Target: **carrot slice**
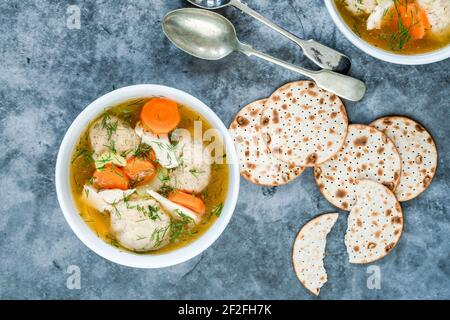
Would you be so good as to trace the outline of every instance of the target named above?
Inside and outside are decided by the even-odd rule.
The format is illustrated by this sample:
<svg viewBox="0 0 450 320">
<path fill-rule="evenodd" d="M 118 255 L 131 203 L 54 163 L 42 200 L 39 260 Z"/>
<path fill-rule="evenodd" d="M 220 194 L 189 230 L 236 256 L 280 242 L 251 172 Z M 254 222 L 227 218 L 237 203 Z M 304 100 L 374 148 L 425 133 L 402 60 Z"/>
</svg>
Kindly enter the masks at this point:
<svg viewBox="0 0 450 320">
<path fill-rule="evenodd" d="M 163 134 L 168 133 L 174 129 L 179 124 L 180 120 L 180 116 L 176 102 L 167 99 L 159 98 L 154 98 L 146 103 L 143 108 L 141 112 L 140 117 L 142 124 L 145 129 L 150 131 L 156 134 Z"/>
<path fill-rule="evenodd" d="M 129 187 L 129 182 L 128 177 L 124 174 L 123 170 L 116 166 L 109 164 L 104 167 L 104 168 L 96 170 L 93 175 L 94 180 L 94 184 L 101 189 L 118 189 L 127 190 Z"/>
<path fill-rule="evenodd" d="M 127 160 L 126 165 L 123 170 L 125 174 L 133 183 L 137 185 L 141 184 L 145 184 L 149 182 L 154 178 L 156 174 L 156 170 L 154 165 L 150 160 L 137 157 L 132 157 Z"/>
<path fill-rule="evenodd" d="M 424 10 L 418 5 L 414 3 L 409 3 L 399 2 L 394 8 L 394 13 L 392 17 L 392 27 L 395 32 L 399 32 L 399 20 L 404 27 L 408 29 L 408 33 L 410 34 L 413 39 L 422 39 L 425 35 L 427 29 L 430 29 L 430 25 L 426 14 Z"/>
<path fill-rule="evenodd" d="M 421 21 L 424 26 L 425 30 L 426 31 L 431 29 L 431 25 L 428 19 L 428 17 L 425 10 L 417 3 L 416 2 L 416 6 L 418 9 L 419 13 L 418 13 L 420 21 Z"/>
<path fill-rule="evenodd" d="M 200 198 L 192 194 L 190 194 L 177 190 L 169 194 L 168 199 L 171 201 L 187 208 L 202 215 L 205 213 L 205 206 L 204 201 Z"/>
</svg>

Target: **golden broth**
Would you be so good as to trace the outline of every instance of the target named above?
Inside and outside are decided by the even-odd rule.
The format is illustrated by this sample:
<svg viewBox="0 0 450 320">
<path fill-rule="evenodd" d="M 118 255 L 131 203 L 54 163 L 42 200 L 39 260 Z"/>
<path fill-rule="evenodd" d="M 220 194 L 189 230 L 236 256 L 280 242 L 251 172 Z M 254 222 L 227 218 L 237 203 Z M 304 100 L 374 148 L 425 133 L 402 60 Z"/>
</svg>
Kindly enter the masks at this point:
<svg viewBox="0 0 450 320">
<path fill-rule="evenodd" d="M 396 53 L 411 55 L 431 52 L 448 46 L 450 42 L 450 28 L 440 33 L 430 33 L 429 31 L 423 39 L 416 40 L 412 39 L 407 42 L 402 48 L 398 48 L 395 43 L 390 40 L 393 33 L 389 26 L 383 27 L 381 29 L 369 30 L 366 27 L 368 15 L 366 14 L 356 15 L 346 8 L 345 0 L 334 0 L 337 8 L 341 16 L 354 33 L 364 40 L 377 47 L 384 50 Z"/>
<path fill-rule="evenodd" d="M 130 251 L 119 244 L 110 230 L 110 217 L 108 213 L 104 214 L 92 208 L 86 204 L 82 197 L 83 187 L 91 178 L 95 170 L 94 162 L 91 159 L 92 149 L 89 138 L 89 126 L 83 133 L 74 150 L 70 171 L 72 194 L 81 217 L 97 235 L 99 237 L 108 243 L 125 251 Z M 202 193 L 206 209 L 206 213 L 201 223 L 196 226 L 194 230 L 195 234 L 183 234 L 178 238 L 162 248 L 158 250 L 147 252 L 153 254 L 172 251 L 182 247 L 193 242 L 204 234 L 217 219 L 216 211 L 225 201 L 227 194 L 229 173 L 225 158 L 224 163 L 220 164 L 213 163 L 212 166 L 210 182 L 206 188 Z M 127 101 L 108 110 L 109 114 L 114 115 L 127 122 L 130 126 L 134 127 L 139 119 L 139 115 L 143 105 L 152 98 L 146 98 L 144 99 L 136 99 Z M 181 118 L 178 128 L 183 128 L 188 130 L 193 134 L 194 121 L 201 121 L 203 131 L 213 128 L 206 120 L 193 110 L 185 106 L 178 105 Z M 103 114 L 96 119 L 92 123 L 103 116 Z"/>
</svg>

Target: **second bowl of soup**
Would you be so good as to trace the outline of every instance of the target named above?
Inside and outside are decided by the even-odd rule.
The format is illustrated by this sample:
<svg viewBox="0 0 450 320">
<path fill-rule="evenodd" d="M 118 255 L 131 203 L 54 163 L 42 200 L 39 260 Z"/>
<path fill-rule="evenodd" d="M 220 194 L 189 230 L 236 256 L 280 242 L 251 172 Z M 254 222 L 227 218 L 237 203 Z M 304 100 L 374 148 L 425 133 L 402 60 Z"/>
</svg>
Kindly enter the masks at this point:
<svg viewBox="0 0 450 320">
<path fill-rule="evenodd" d="M 324 0 L 327 8 L 336 25 L 352 43 L 365 52 L 379 59 L 398 64 L 424 64 L 439 61 L 450 57 L 450 0 Z"/>
<path fill-rule="evenodd" d="M 64 214 L 69 224 L 81 240 L 94 251 L 112 261 L 129 266 L 151 268 L 168 266 L 185 261 L 200 253 L 215 241 L 227 225 L 236 204 L 239 181 L 236 155 L 230 138 L 223 124 L 211 110 L 197 99 L 181 91 L 167 87 L 151 85 L 139 85 L 116 90 L 96 100 L 80 114 L 69 129 L 62 143 L 58 157 L 56 171 L 56 186 L 59 200 Z"/>
</svg>

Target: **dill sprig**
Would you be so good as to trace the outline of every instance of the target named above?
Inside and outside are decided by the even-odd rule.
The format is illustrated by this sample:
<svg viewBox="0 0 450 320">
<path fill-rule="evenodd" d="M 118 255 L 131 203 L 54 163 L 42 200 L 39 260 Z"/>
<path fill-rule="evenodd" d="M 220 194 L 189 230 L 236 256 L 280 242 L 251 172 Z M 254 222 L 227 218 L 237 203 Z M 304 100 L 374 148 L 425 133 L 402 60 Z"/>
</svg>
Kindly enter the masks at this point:
<svg viewBox="0 0 450 320">
<path fill-rule="evenodd" d="M 111 152 L 116 154 L 117 152 L 115 142 L 114 140 L 109 140 L 109 144 L 102 145 L 105 147 L 111 151 Z"/>
<path fill-rule="evenodd" d="M 169 230 L 171 226 L 170 224 L 165 227 L 157 228 L 153 231 L 153 232 L 151 236 L 151 241 L 152 239 L 155 243 L 154 244 L 155 247 L 159 247 L 161 245 L 165 238 L 166 234 Z"/>
<path fill-rule="evenodd" d="M 204 171 L 200 171 L 194 168 L 193 168 L 189 170 L 189 172 L 194 178 L 198 179 L 198 174 L 204 173 Z"/>
<path fill-rule="evenodd" d="M 176 213 L 180 216 L 181 220 L 172 220 L 170 224 L 170 228 L 171 234 L 170 241 L 173 242 L 185 236 L 189 236 L 193 235 L 198 232 L 197 231 L 191 229 L 193 219 L 187 216 L 179 210 L 176 210 Z"/>
<path fill-rule="evenodd" d="M 174 188 L 170 186 L 165 184 L 166 185 L 161 186 L 160 190 L 159 188 L 159 193 L 165 197 L 168 197 L 170 193 L 172 193 L 174 189 Z"/>
<path fill-rule="evenodd" d="M 102 118 L 101 127 L 107 131 L 107 136 L 108 140 L 111 140 L 113 134 L 117 131 L 118 125 L 118 121 L 112 121 L 110 115 L 107 111 Z"/>
<path fill-rule="evenodd" d="M 154 221 L 158 219 L 158 220 L 162 220 L 161 219 L 158 213 L 159 209 L 158 207 L 149 205 L 147 207 L 139 206 L 138 204 L 137 209 L 137 210 L 143 214 L 145 216 Z"/>
<path fill-rule="evenodd" d="M 84 148 L 77 148 L 76 151 L 75 155 L 71 163 L 73 164 L 74 162 L 80 158 L 82 158 L 86 166 L 90 165 L 93 159 L 92 160 L 93 151 L 89 151 L 88 149 Z"/>
<path fill-rule="evenodd" d="M 149 145 L 141 143 L 142 144 L 139 144 L 135 151 L 134 150 L 133 156 L 137 157 L 141 159 L 144 159 L 148 158 L 152 149 Z"/>
<path fill-rule="evenodd" d="M 212 215 L 214 215 L 218 217 L 221 215 L 222 211 L 224 206 L 223 203 L 220 203 L 220 204 L 213 208 L 212 213 Z"/>
</svg>

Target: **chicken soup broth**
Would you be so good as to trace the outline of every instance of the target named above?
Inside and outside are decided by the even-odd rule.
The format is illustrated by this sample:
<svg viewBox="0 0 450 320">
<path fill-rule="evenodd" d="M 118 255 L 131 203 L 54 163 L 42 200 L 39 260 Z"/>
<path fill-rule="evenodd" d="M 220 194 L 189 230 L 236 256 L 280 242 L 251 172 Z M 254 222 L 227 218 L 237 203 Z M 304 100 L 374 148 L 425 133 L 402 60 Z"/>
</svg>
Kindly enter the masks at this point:
<svg viewBox="0 0 450 320">
<path fill-rule="evenodd" d="M 450 0 L 418 0 L 333 0 L 342 18 L 355 34 L 364 40 L 381 49 L 397 53 L 411 55 L 431 52 L 448 46 L 450 42 L 450 10 Z"/>
<path fill-rule="evenodd" d="M 214 162 L 203 169 L 194 169 L 183 163 L 183 158 L 177 158 L 178 167 L 167 169 L 158 162 L 158 158 L 147 159 L 147 155 L 154 155 L 157 144 L 150 146 L 143 143 L 144 137 L 126 153 L 116 155 L 126 160 L 122 172 L 127 172 L 128 163 L 138 154 L 145 153 L 145 161 L 153 163 L 155 173 L 150 181 L 130 182 L 126 189 L 103 189 L 95 184 L 95 175 L 102 167 L 108 170 L 112 167 L 122 168 L 119 164 L 111 163 L 102 165 L 111 159 L 95 153 L 94 147 L 99 148 L 92 140 L 93 135 L 92 130 L 97 123 L 106 136 L 111 138 L 106 149 L 123 148 L 123 142 L 113 140 L 123 126 L 128 130 L 133 129 L 140 125 L 141 112 L 144 106 L 154 98 L 130 100 L 108 109 L 87 127 L 80 138 L 73 153 L 70 171 L 72 194 L 80 215 L 96 235 L 108 243 L 123 250 L 139 253 L 160 253 L 172 251 L 191 243 L 203 235 L 220 215 L 227 194 L 229 173 L 225 152 L 222 163 Z M 212 127 L 208 121 L 187 106 L 177 105 L 180 120 L 176 128 L 187 129 L 193 137 L 195 120 L 201 122 L 203 133 Z M 94 193 L 96 197 L 105 192 L 124 193 L 112 205 L 100 200 L 96 202 L 91 199 Z M 172 205 L 175 201 L 189 206 L 173 215 L 164 205 Z M 147 193 L 149 189 L 165 200 L 174 199 L 168 204 L 163 205 Z M 199 184 L 203 184 L 202 190 L 184 190 L 188 181 L 195 184 L 192 188 L 197 188 Z M 155 229 L 150 223 L 152 219 L 156 222 L 167 221 Z M 189 218 L 186 214 L 196 213 L 196 219 Z M 169 149 L 177 150 L 175 140 Z M 182 183 L 183 190 L 177 190 L 177 183 Z M 132 217 L 135 221 L 127 222 L 120 221 Z M 125 193 L 136 188 L 134 194 L 126 195 Z M 196 203 L 203 209 L 196 212 Z M 129 229 L 138 233 L 126 233 Z M 141 225 L 149 224 L 148 230 Z M 170 179 L 179 179 L 179 182 L 174 182 Z M 185 195 L 192 196 L 193 202 Z M 119 119 L 108 123 L 109 119 Z M 130 215 L 128 211 L 133 211 Z"/>
</svg>

